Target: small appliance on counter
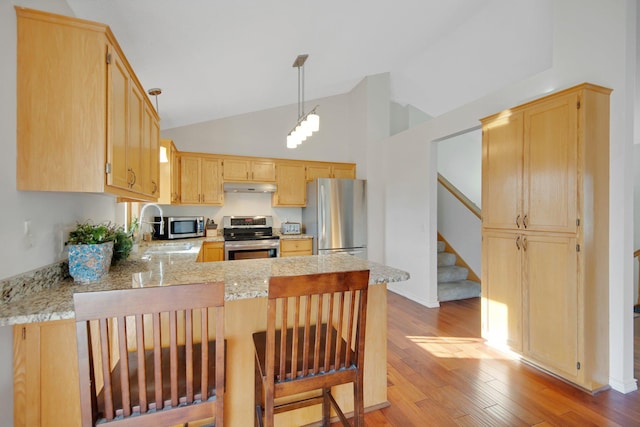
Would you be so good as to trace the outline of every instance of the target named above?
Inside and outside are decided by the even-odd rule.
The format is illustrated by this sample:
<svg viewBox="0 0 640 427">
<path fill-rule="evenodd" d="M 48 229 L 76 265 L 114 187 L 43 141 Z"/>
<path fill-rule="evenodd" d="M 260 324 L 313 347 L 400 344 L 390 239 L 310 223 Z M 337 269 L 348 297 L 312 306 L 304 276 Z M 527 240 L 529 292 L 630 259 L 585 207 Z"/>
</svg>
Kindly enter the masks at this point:
<svg viewBox="0 0 640 427">
<path fill-rule="evenodd" d="M 301 224 L 298 222 L 285 222 L 281 223 L 281 234 L 286 235 L 294 235 L 301 234 Z"/>
<path fill-rule="evenodd" d="M 160 217 L 155 217 L 154 232 L 154 239 L 164 240 L 168 240 L 184 238 L 190 238 L 205 237 L 205 221 L 203 216 L 181 216 L 179 217 L 163 217 L 164 232 L 160 234 Z"/>
</svg>

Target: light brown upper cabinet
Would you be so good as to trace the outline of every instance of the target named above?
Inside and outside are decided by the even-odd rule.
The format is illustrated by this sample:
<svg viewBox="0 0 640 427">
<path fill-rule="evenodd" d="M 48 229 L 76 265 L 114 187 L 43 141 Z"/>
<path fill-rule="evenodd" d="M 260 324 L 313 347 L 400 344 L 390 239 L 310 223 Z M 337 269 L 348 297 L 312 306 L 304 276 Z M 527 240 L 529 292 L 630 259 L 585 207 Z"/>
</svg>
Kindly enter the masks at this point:
<svg viewBox="0 0 640 427">
<path fill-rule="evenodd" d="M 510 229 L 514 227 L 521 229 L 544 231 L 575 232 L 577 228 L 577 174 L 578 160 L 577 127 L 579 94 L 568 93 L 539 103 L 527 109 L 502 116 L 486 125 L 483 132 L 486 165 L 484 179 L 493 184 L 483 194 L 483 219 L 486 227 Z"/>
<path fill-rule="evenodd" d="M 306 205 L 306 191 L 305 168 L 304 162 L 294 161 L 277 161 L 277 190 L 272 197 L 272 206 L 277 207 L 301 207 Z"/>
<path fill-rule="evenodd" d="M 355 179 L 356 175 L 356 165 L 349 163 L 338 163 L 316 162 L 307 162 L 306 167 L 306 180 L 311 181 L 317 178 L 342 178 Z"/>
<path fill-rule="evenodd" d="M 601 260 L 609 245 L 609 89 L 585 83 L 505 111 L 482 120 L 483 133 L 482 232 L 483 237 L 482 272 L 482 333 L 485 338 L 499 345 L 506 345 L 532 363 L 590 391 L 594 391 L 608 384 L 608 293 L 609 283 L 608 262 Z"/>
<path fill-rule="evenodd" d="M 261 182 L 276 182 L 276 169 L 274 160 L 264 159 L 248 159 L 239 157 L 235 158 L 228 157 L 223 160 L 223 176 L 225 181 L 230 182 L 240 182 L 244 181 Z"/>
<path fill-rule="evenodd" d="M 160 146 L 166 154 L 166 162 L 159 163 L 160 175 L 160 193 L 158 203 L 163 204 L 167 204 L 176 203 L 177 199 L 176 195 L 178 190 L 175 186 L 176 182 L 179 186 L 179 175 L 177 175 L 177 179 L 172 179 L 172 177 L 176 176 L 176 163 L 180 161 L 176 157 L 176 147 L 172 140 L 168 139 L 160 139 Z"/>
<path fill-rule="evenodd" d="M 180 155 L 180 168 L 181 172 L 180 187 L 180 204 L 193 205 L 222 205 L 224 201 L 222 174 L 222 160 L 214 156 L 203 154 L 190 153 L 188 154 L 184 153 Z"/>
<path fill-rule="evenodd" d="M 171 204 L 179 204 L 181 199 L 181 188 L 180 182 L 181 174 L 181 170 L 180 153 L 172 142 L 170 154 L 169 158 L 170 162 L 171 196 Z"/>
<path fill-rule="evenodd" d="M 152 107 L 145 103 L 143 122 L 142 155 L 142 176 L 144 177 L 143 186 L 143 193 L 151 197 L 159 198 L 160 194 L 159 156 L 160 150 L 160 133 L 159 122 L 154 119 L 155 110 Z"/>
<path fill-rule="evenodd" d="M 18 27 L 17 60 L 17 190 L 107 193 L 135 200 L 156 200 L 158 196 L 158 163 L 159 118 L 108 26 L 93 22 L 24 8 L 16 7 Z"/>
</svg>

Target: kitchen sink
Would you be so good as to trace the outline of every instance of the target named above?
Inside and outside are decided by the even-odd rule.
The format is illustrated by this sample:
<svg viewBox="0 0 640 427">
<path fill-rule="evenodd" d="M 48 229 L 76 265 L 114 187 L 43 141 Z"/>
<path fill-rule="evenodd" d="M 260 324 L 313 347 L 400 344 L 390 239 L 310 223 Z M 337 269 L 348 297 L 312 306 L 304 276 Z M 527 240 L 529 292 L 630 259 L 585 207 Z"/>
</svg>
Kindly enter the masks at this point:
<svg viewBox="0 0 640 427">
<path fill-rule="evenodd" d="M 152 245 L 147 248 L 144 252 L 146 254 L 159 254 L 180 253 L 191 252 L 195 249 L 193 243 L 168 243 L 166 244 L 162 244 Z"/>
</svg>

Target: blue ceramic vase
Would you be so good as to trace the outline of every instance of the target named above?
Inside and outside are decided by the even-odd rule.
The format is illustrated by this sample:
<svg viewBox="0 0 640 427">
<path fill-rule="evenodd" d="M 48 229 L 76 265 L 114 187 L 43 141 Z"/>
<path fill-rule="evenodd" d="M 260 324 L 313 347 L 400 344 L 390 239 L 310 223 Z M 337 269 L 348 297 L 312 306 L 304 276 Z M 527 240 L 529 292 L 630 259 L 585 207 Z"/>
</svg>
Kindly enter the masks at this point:
<svg viewBox="0 0 640 427">
<path fill-rule="evenodd" d="M 68 249 L 69 269 L 70 274 L 76 282 L 86 283 L 98 280 L 108 272 L 110 267 L 113 254 L 113 243 L 112 241 L 100 244 L 69 245 Z"/>
</svg>

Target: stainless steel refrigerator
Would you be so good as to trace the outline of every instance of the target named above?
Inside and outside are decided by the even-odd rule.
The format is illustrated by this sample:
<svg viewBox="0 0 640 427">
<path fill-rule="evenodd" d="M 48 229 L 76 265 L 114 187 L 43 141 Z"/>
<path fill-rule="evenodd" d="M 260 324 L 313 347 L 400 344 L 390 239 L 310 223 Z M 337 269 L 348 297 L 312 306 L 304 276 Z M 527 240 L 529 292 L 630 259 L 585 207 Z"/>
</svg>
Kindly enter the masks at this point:
<svg viewBox="0 0 640 427">
<path fill-rule="evenodd" d="M 345 252 L 366 259 L 367 255 L 367 215 L 366 180 L 342 179 L 319 178 L 307 184 L 307 205 L 302 210 L 302 221 L 306 234 L 313 235 L 313 254 L 325 254 L 339 252 Z"/>
</svg>

